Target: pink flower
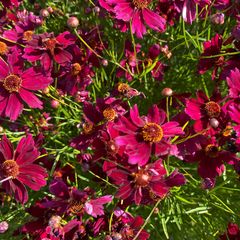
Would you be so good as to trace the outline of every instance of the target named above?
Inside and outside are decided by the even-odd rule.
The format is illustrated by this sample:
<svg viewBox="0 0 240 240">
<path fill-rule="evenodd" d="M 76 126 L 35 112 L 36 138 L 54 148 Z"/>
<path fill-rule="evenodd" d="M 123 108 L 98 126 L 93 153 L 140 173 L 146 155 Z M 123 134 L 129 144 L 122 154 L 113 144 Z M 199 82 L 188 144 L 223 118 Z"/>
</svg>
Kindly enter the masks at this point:
<svg viewBox="0 0 240 240">
<path fill-rule="evenodd" d="M 150 109 L 147 116 L 140 117 L 139 114 L 137 105 L 133 105 L 135 106 L 130 110 L 130 117 L 121 116 L 115 127 L 118 131 L 123 133 L 125 135 L 120 136 L 115 139 L 117 145 L 126 147 L 125 153 L 129 156 L 129 160 L 128 160 L 130 164 L 137 164 L 141 166 L 145 165 L 148 161 L 152 153 L 156 155 L 156 156 L 168 154 L 172 145 L 166 140 L 171 137 L 183 134 L 182 128 L 177 125 L 180 125 L 176 122 L 171 121 L 166 123 L 164 123 L 166 116 L 165 112 L 163 110 L 159 110 L 157 106 L 155 105 Z"/>
<path fill-rule="evenodd" d="M 234 70 L 230 71 L 230 75 L 231 76 L 227 77 L 227 83 L 229 87 L 229 96 L 232 98 L 239 98 L 240 96 L 240 72 L 236 67 Z"/>
<path fill-rule="evenodd" d="M 113 179 L 114 183 L 120 186 L 116 195 L 118 197 L 122 199 L 130 202 L 134 201 L 138 205 L 142 203 L 152 202 L 158 198 L 164 198 L 173 186 L 179 186 L 184 184 L 185 180 L 184 176 L 176 171 L 173 172 L 170 176 L 166 177 L 167 172 L 163 165 L 162 160 L 160 159 L 151 164 L 149 164 L 144 167 L 140 168 L 135 167 L 127 170 L 121 170 L 116 168 L 110 169 L 107 173 L 110 178 Z"/>
<path fill-rule="evenodd" d="M 39 153 L 35 146 L 34 140 L 31 135 L 22 138 L 18 144 L 15 152 L 11 143 L 8 138 L 4 135 L 0 143 L 0 176 L 2 180 L 2 185 L 6 192 L 10 194 L 14 194 L 16 201 L 17 201 L 23 204 L 27 202 L 28 198 L 28 193 L 25 187 L 25 185 L 36 191 L 40 190 L 40 188 L 46 185 L 46 180 L 47 174 L 45 169 L 38 165 L 32 163 L 39 157 Z"/>
<path fill-rule="evenodd" d="M 166 27 L 166 20 L 162 17 L 157 14 L 153 11 L 148 8 L 148 7 L 151 2 L 151 0 L 133 0 L 135 1 L 129 0 L 103 0 L 99 1 L 100 5 L 108 11 L 112 12 L 115 14 L 115 18 L 119 20 L 122 20 L 126 22 L 131 22 L 131 27 L 132 31 L 137 37 L 142 38 L 145 33 L 146 33 L 146 29 L 145 24 L 154 30 L 162 32 L 165 31 Z"/>
<path fill-rule="evenodd" d="M 66 31 L 60 34 L 56 37 L 55 38 L 53 33 L 47 33 L 36 35 L 33 36 L 33 38 L 28 44 L 24 50 L 25 54 L 22 56 L 25 58 L 29 61 L 32 62 L 36 62 L 34 61 L 40 60 L 42 66 L 46 72 L 50 71 L 52 69 L 53 63 L 52 59 L 54 59 L 58 64 L 63 65 L 71 61 L 72 60 L 72 56 L 66 49 L 68 46 L 74 44 L 76 39 L 75 38 L 71 33 Z"/>
<path fill-rule="evenodd" d="M 23 70 L 23 62 L 18 52 L 15 48 L 12 53 L 8 55 L 8 63 L 6 63 L 1 57 L 0 60 L 0 115 L 9 117 L 12 120 L 16 120 L 22 111 L 23 109 L 24 101 L 30 108 L 38 108 L 42 109 L 42 103 L 32 92 L 32 91 L 44 89 L 46 87 L 52 82 L 52 78 L 43 75 L 41 71 L 37 68 L 32 67 L 24 71 Z"/>
</svg>

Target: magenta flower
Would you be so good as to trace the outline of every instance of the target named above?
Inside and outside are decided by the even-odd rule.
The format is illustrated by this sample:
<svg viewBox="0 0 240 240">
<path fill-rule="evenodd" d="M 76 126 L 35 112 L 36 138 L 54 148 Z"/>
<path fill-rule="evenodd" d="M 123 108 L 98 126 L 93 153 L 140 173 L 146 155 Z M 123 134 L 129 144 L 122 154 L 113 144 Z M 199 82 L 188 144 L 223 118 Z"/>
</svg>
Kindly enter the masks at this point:
<svg viewBox="0 0 240 240">
<path fill-rule="evenodd" d="M 135 106 L 130 110 L 130 117 L 121 116 L 115 127 L 118 130 L 124 134 L 123 136 L 120 136 L 115 139 L 117 145 L 126 147 L 125 153 L 129 156 L 129 160 L 128 160 L 130 164 L 137 164 L 141 166 L 145 165 L 149 160 L 152 153 L 158 156 L 168 154 L 172 145 L 168 141 L 169 138 L 174 136 L 183 134 L 182 128 L 177 125 L 180 125 L 176 122 L 171 121 L 166 123 L 164 123 L 166 116 L 165 112 L 163 110 L 159 110 L 157 106 L 155 105 L 150 109 L 147 116 L 140 117 L 139 114 L 137 105 L 133 105 Z"/>
<path fill-rule="evenodd" d="M 199 143 L 201 147 L 202 148 L 195 152 L 194 156 L 190 160 L 198 162 L 198 173 L 200 177 L 205 178 L 214 179 L 218 176 L 221 176 L 224 170 L 225 170 L 225 166 L 224 163 L 229 163 L 227 164 L 234 165 L 238 160 L 238 159 L 235 154 L 225 150 L 222 150 L 219 145 L 214 138 L 206 138 L 206 137 L 201 139 L 201 143 L 200 141 Z"/>
<path fill-rule="evenodd" d="M 227 77 L 227 83 L 229 87 L 229 97 L 234 98 L 239 98 L 240 96 L 240 73 L 239 69 L 235 68 L 234 70 L 230 71 L 230 75 L 231 76 Z"/>
<path fill-rule="evenodd" d="M 204 52 L 201 55 L 200 60 L 198 64 L 198 72 L 201 74 L 203 74 L 208 70 L 213 67 L 214 67 L 212 74 L 212 79 L 214 79 L 217 73 L 217 70 L 222 67 L 223 67 L 224 62 L 224 58 L 223 56 L 219 56 L 215 57 L 214 55 L 218 55 L 221 54 L 221 50 L 223 42 L 222 37 L 221 35 L 217 34 L 212 38 L 212 39 L 203 43 Z"/>
<path fill-rule="evenodd" d="M 116 195 L 118 197 L 124 200 L 130 201 L 130 202 L 134 201 L 138 205 L 142 203 L 151 202 L 157 198 L 164 198 L 173 186 L 179 186 L 184 184 L 185 180 L 184 176 L 176 171 L 173 172 L 170 176 L 166 177 L 166 170 L 163 165 L 162 160 L 159 159 L 152 164 L 149 164 L 142 168 L 136 167 L 132 169 L 126 170 L 121 170 L 116 168 L 111 170 L 107 173 L 110 178 L 113 179 L 114 183 L 120 186 Z"/>
<path fill-rule="evenodd" d="M 106 9 L 106 10 L 114 13 L 116 19 L 122 20 L 126 22 L 131 22 L 131 25 L 132 31 L 137 37 L 142 38 L 145 33 L 146 33 L 146 29 L 145 24 L 153 30 L 162 32 L 165 31 L 166 27 L 166 20 L 162 17 L 157 14 L 153 11 L 148 8 L 148 7 L 151 2 L 151 0 L 133 0 L 135 1 L 129 0 L 100 0 L 99 2 L 102 7 Z"/>
<path fill-rule="evenodd" d="M 61 179 L 54 179 L 51 183 L 49 188 L 51 193 L 55 195 L 56 199 L 48 201 L 45 205 L 48 208 L 52 208 L 56 209 L 57 213 L 61 215 L 61 214 L 65 213 L 71 213 L 77 215 L 83 215 L 85 212 L 91 216 L 96 217 L 104 214 L 103 205 L 112 201 L 112 196 L 108 195 L 95 199 L 88 199 L 91 195 L 86 191 L 81 191 L 74 187 L 70 189 Z"/>
<path fill-rule="evenodd" d="M 38 108 L 42 109 L 42 102 L 34 95 L 32 91 L 44 89 L 46 87 L 52 82 L 52 78 L 43 75 L 41 71 L 37 68 L 30 68 L 24 71 L 23 70 L 23 62 L 19 54 L 20 54 L 15 48 L 12 54 L 8 55 L 8 64 L 2 59 L 0 59 L 0 107 L 0 115 L 9 117 L 12 120 L 16 120 L 22 111 L 24 102 L 31 108 Z"/>
<path fill-rule="evenodd" d="M 221 97 L 217 94 L 213 95 L 210 99 L 205 95 L 203 91 L 199 90 L 198 92 L 197 90 L 197 99 L 191 98 L 187 100 L 186 104 L 185 113 L 189 115 L 191 119 L 195 120 L 194 127 L 195 131 L 200 131 L 207 128 L 209 125 L 209 120 L 213 118 L 220 120 L 222 114 L 223 114 L 221 106 L 219 104 Z"/>
<path fill-rule="evenodd" d="M 2 180 L 2 185 L 8 194 L 14 194 L 16 201 L 17 201 L 23 204 L 27 202 L 28 198 L 28 193 L 25 187 L 25 185 L 32 189 L 32 190 L 37 191 L 42 187 L 46 185 L 46 180 L 44 179 L 48 176 L 45 169 L 39 165 L 32 163 L 39 157 L 39 153 L 35 146 L 34 140 L 31 135 L 22 138 L 18 144 L 15 152 L 11 143 L 8 138 L 4 135 L 0 143 L 0 176 Z"/>
<path fill-rule="evenodd" d="M 33 36 L 33 38 L 28 44 L 24 50 L 25 54 L 22 56 L 26 59 L 31 62 L 36 62 L 34 61 L 40 60 L 42 66 L 46 72 L 50 71 L 52 69 L 53 63 L 52 59 L 54 59 L 58 64 L 63 65 L 71 61 L 72 59 L 72 55 L 65 49 L 69 46 L 75 43 L 76 40 L 74 36 L 70 33 L 66 31 L 60 34 L 56 37 L 55 38 L 53 33 L 47 33 L 36 35 Z"/>
</svg>

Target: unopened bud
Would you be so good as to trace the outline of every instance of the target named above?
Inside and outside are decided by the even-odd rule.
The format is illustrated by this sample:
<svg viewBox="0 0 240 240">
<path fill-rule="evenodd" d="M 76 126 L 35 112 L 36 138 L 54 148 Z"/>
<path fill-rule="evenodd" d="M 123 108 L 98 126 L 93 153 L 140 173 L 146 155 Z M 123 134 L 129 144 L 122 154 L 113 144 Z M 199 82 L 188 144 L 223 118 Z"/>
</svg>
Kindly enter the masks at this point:
<svg viewBox="0 0 240 240">
<path fill-rule="evenodd" d="M 60 105 L 59 101 L 57 100 L 52 100 L 51 103 L 51 107 L 55 109 L 57 109 Z"/>
<path fill-rule="evenodd" d="M 47 9 L 41 9 L 40 13 L 40 17 L 41 16 L 44 18 L 50 17 L 48 16 L 50 15 Z"/>
<path fill-rule="evenodd" d="M 215 13 L 217 14 L 213 14 L 210 18 L 212 23 L 215 24 L 220 25 L 224 24 L 224 17 L 225 17 L 223 13 Z"/>
<path fill-rule="evenodd" d="M 68 18 L 67 23 L 68 27 L 73 28 L 77 28 L 79 26 L 79 22 L 78 18 L 73 16 L 74 17 L 69 17 L 69 20 Z"/>
<path fill-rule="evenodd" d="M 164 88 L 161 93 L 163 96 L 167 97 L 172 96 L 173 92 L 174 91 L 170 88 Z"/>
<path fill-rule="evenodd" d="M 102 65 L 104 66 L 108 66 L 108 60 L 104 59 L 102 61 Z"/>
<path fill-rule="evenodd" d="M 0 233 L 3 233 L 7 231 L 9 226 L 7 222 L 6 221 L 2 221 L 1 223 L 0 221 Z"/>
<path fill-rule="evenodd" d="M 211 117 L 210 122 L 211 127 L 216 128 L 219 126 L 219 122 L 216 118 L 212 118 Z"/>
</svg>

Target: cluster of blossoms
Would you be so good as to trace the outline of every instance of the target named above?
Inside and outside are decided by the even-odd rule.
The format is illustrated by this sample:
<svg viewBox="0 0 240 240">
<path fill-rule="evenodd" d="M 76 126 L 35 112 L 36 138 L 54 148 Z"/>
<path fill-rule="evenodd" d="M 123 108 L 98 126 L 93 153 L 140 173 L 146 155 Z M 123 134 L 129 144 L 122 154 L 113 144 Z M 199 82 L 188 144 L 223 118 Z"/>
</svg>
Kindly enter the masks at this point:
<svg viewBox="0 0 240 240">
<path fill-rule="evenodd" d="M 151 235 L 144 229 L 146 221 L 143 217 L 129 212 L 129 207 L 153 207 L 168 198 L 188 184 L 183 168 L 195 165 L 194 173 L 201 182 L 200 187 L 204 189 L 213 189 L 228 166 L 236 172 L 236 176 L 240 174 L 240 160 L 238 154 L 240 150 L 240 44 L 240 5 L 239 1 L 219 0 L 214 1 L 206 0 L 160 0 L 156 3 L 149 0 L 103 0 L 95 1 L 99 18 L 108 17 L 114 19 L 114 28 L 126 33 L 130 30 L 129 38 L 125 37 L 124 48 L 117 64 L 114 58 L 108 60 L 101 56 L 111 51 L 101 28 L 97 26 L 80 29 L 78 19 L 72 16 L 68 19 L 66 27 L 62 32 L 42 32 L 50 14 L 59 14 L 57 10 L 50 7 L 37 14 L 20 9 L 22 0 L 1 1 L 0 20 L 0 111 L 1 123 L 9 122 L 6 129 L 12 132 L 24 132 L 27 136 L 15 138 L 6 130 L 0 141 L 0 173 L 1 193 L 14 199 L 22 205 L 29 204 L 25 210 L 31 218 L 14 232 L 14 235 L 25 234 L 35 239 L 66 240 L 89 239 L 122 240 L 150 239 Z M 147 26 L 157 32 L 163 33 L 181 19 L 187 24 L 193 24 L 196 19 L 204 19 L 211 14 L 211 21 L 215 24 L 224 24 L 224 13 L 237 20 L 229 36 L 219 33 L 203 42 L 203 48 L 196 67 L 198 75 L 209 74 L 214 87 L 211 95 L 208 91 L 197 90 L 196 94 L 176 93 L 169 88 L 159 89 L 163 98 L 149 103 L 140 81 L 140 91 L 133 87 L 137 78 L 141 80 L 147 76 L 158 84 L 163 82 L 165 73 L 171 66 L 172 51 L 168 45 L 157 42 L 145 48 L 129 39 L 142 38 L 147 34 Z M 52 123 L 68 111 L 63 109 L 58 112 L 59 116 L 54 116 L 61 104 L 68 106 L 74 104 L 72 110 L 77 117 L 72 136 L 62 140 L 72 152 L 73 162 L 55 158 L 50 154 L 48 145 L 54 138 L 48 134 L 57 135 L 62 121 L 57 127 Z M 115 71 L 111 85 L 105 82 L 108 89 L 97 98 L 98 84 L 97 77 L 102 68 L 107 70 L 109 62 L 114 64 L 109 76 Z M 219 239 L 239 239 L 239 230 L 236 224 L 229 224 L 227 232 Z M 29 201 L 30 190 L 39 191 L 39 200 Z M 0 233 L 6 232 L 8 225 L 4 220 L 0 225 Z M 147 111 L 142 110 L 142 106 L 150 106 Z M 24 121 L 30 121 L 32 126 L 26 126 Z M 62 126 L 69 124 L 70 116 Z M 104 69 L 103 80 L 108 77 Z M 76 108 L 80 110 L 80 114 L 74 112 Z M 85 183 L 78 181 L 79 176 Z M 225 91 L 220 91 L 223 84 Z M 68 99 L 67 103 L 62 99 Z"/>
</svg>

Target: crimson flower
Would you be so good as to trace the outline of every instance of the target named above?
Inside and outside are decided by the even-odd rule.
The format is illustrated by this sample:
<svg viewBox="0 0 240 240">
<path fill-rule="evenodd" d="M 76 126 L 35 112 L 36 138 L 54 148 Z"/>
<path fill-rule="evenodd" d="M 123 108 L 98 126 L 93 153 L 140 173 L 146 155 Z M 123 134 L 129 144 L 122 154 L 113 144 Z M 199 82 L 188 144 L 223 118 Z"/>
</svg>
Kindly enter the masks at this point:
<svg viewBox="0 0 240 240">
<path fill-rule="evenodd" d="M 227 77 L 227 83 L 229 87 L 229 96 L 232 98 L 239 98 L 240 96 L 240 70 L 239 72 L 238 68 L 233 69 L 235 70 L 230 71 L 230 75 L 231 76 Z"/>
<path fill-rule="evenodd" d="M 23 204 L 27 202 L 28 198 L 28 193 L 25 187 L 25 185 L 33 190 L 38 191 L 42 187 L 46 185 L 46 180 L 44 179 L 48 176 L 45 169 L 39 165 L 32 163 L 38 158 L 39 154 L 31 134 L 26 137 L 23 137 L 18 144 L 15 152 L 12 144 L 4 134 L 0 143 L 0 176 L 2 180 L 2 185 L 6 192 L 10 194 L 14 194 L 16 201 L 17 201 Z"/>
<path fill-rule="evenodd" d="M 221 116 L 223 113 L 221 106 L 219 104 L 221 97 L 217 94 L 216 94 L 209 98 L 205 95 L 203 91 L 199 90 L 196 94 L 197 94 L 197 99 L 191 98 L 186 101 L 186 104 L 185 113 L 191 117 L 191 119 L 195 120 L 195 122 L 194 127 L 195 131 L 200 131 L 207 128 L 209 125 L 209 120 L 213 118 L 220 120 Z"/>
<path fill-rule="evenodd" d="M 46 72 L 50 71 L 52 68 L 53 63 L 52 59 L 54 59 L 58 64 L 63 65 L 72 60 L 72 55 L 65 49 L 69 46 L 75 43 L 75 37 L 67 31 L 60 34 L 56 37 L 55 38 L 53 33 L 45 33 L 37 35 L 32 36 L 32 40 L 28 42 L 28 44 L 24 50 L 25 54 L 22 56 L 26 59 L 31 62 L 36 62 L 34 61 L 40 60 L 41 64 L 43 68 Z"/>
<path fill-rule="evenodd" d="M 222 37 L 221 35 L 217 34 L 212 38 L 212 39 L 203 43 L 204 52 L 201 55 L 200 60 L 198 64 L 198 72 L 199 74 L 203 74 L 208 70 L 214 66 L 214 69 L 212 73 L 212 79 L 214 79 L 216 75 L 218 68 L 220 68 L 223 66 L 224 62 L 224 57 L 222 56 L 213 56 L 221 54 L 221 50 L 223 42 Z"/>
<path fill-rule="evenodd" d="M 118 197 L 122 199 L 131 201 L 133 200 L 138 205 L 142 203 L 151 202 L 157 198 L 164 198 L 173 186 L 179 186 L 184 184 L 185 180 L 184 176 L 176 171 L 173 172 L 170 176 L 166 177 L 167 172 L 163 165 L 162 160 L 160 159 L 153 163 L 154 164 L 149 164 L 144 167 L 136 167 L 127 171 L 128 170 L 112 169 L 107 173 L 110 178 L 113 179 L 114 183 L 120 186 L 116 195 Z"/>
<path fill-rule="evenodd" d="M 165 112 L 161 110 L 155 105 L 150 109 L 147 116 L 140 117 L 139 114 L 137 105 L 133 105 L 135 106 L 130 110 L 130 117 L 121 116 L 116 124 L 115 128 L 120 132 L 124 134 L 123 136 L 118 136 L 115 140 L 116 144 L 120 146 L 126 146 L 125 151 L 129 158 L 129 164 L 137 164 L 141 166 L 145 165 L 150 158 L 152 152 L 157 156 L 168 154 L 171 147 L 171 145 L 168 141 L 168 138 L 178 135 L 183 134 L 182 128 L 178 126 L 178 122 L 171 121 L 166 123 L 164 123 L 166 116 Z"/>
<path fill-rule="evenodd" d="M 38 108 L 42 109 L 42 103 L 31 91 L 44 89 L 46 87 L 52 82 L 52 77 L 44 76 L 41 71 L 37 68 L 30 68 L 24 71 L 22 70 L 23 66 L 23 62 L 18 51 L 15 48 L 12 53 L 8 55 L 8 64 L 4 60 L 0 58 L 0 115 L 9 117 L 12 120 L 16 120 L 22 111 L 24 102 L 31 108 Z"/>
<path fill-rule="evenodd" d="M 162 32 L 165 31 L 166 27 L 166 20 L 162 17 L 157 14 L 153 11 L 148 8 L 150 3 L 151 3 L 151 0 L 133 0 L 135 1 L 129 0 L 100 0 L 99 2 L 101 6 L 107 10 L 112 12 L 115 14 L 115 18 L 119 20 L 123 20 L 125 22 L 131 22 L 131 27 L 132 31 L 137 37 L 142 38 L 145 33 L 146 33 L 146 29 L 145 24 L 152 28 L 153 30 Z"/>
<path fill-rule="evenodd" d="M 48 201 L 45 205 L 48 208 L 52 208 L 56 209 L 57 213 L 61 214 L 66 213 L 71 213 L 77 215 L 81 215 L 85 213 L 85 212 L 90 215 L 94 217 L 96 217 L 100 215 L 104 215 L 103 206 L 103 205 L 112 201 L 112 196 L 110 195 L 106 195 L 102 197 L 95 199 L 88 199 L 90 194 L 86 191 L 81 191 L 74 187 L 70 189 L 67 186 L 61 179 L 54 179 L 51 183 L 49 189 L 50 187 L 50 192 L 55 195 L 56 199 Z"/>
</svg>

